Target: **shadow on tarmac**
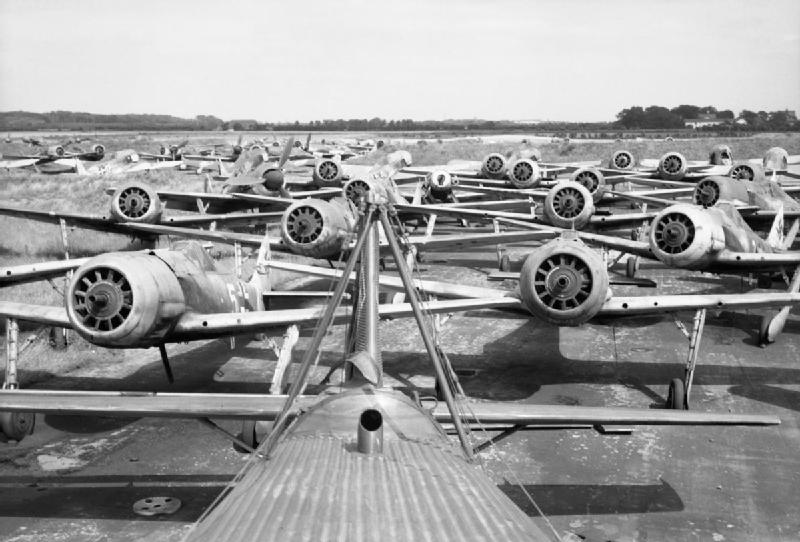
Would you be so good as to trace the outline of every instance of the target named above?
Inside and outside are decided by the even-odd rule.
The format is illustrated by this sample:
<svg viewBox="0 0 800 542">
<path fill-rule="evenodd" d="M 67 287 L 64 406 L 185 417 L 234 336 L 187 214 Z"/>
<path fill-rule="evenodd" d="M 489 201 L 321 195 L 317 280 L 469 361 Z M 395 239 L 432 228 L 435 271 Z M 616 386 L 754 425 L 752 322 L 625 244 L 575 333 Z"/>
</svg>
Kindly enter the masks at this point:
<svg viewBox="0 0 800 542">
<path fill-rule="evenodd" d="M 541 485 L 525 485 L 524 489 L 530 494 L 545 516 L 619 514 L 632 514 L 683 511 L 684 504 L 675 490 L 662 479 L 660 484 L 638 485 L 563 484 Z M 540 515 L 523 490 L 519 485 L 506 483 L 498 486 L 520 509 L 530 516 Z"/>
</svg>

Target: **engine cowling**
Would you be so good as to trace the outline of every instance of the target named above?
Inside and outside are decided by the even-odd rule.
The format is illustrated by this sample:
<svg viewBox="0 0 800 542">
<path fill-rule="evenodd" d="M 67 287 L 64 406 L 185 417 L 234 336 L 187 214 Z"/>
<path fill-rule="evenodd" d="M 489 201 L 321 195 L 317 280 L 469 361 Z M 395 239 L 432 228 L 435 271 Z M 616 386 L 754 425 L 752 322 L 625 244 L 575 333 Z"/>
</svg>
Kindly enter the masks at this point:
<svg viewBox="0 0 800 542">
<path fill-rule="evenodd" d="M 283 189 L 285 185 L 285 180 L 283 172 L 280 168 L 270 166 L 265 168 L 261 173 L 262 184 L 253 186 L 255 194 L 264 191 L 264 195 L 271 193 L 277 192 Z"/>
<path fill-rule="evenodd" d="M 502 154 L 496 153 L 491 153 L 484 158 L 481 165 L 481 173 L 487 177 L 496 179 L 503 178 L 506 172 L 507 164 L 506 158 Z"/>
<path fill-rule="evenodd" d="M 582 229 L 588 222 L 594 211 L 594 205 L 590 192 L 582 185 L 573 181 L 561 181 L 550 189 L 544 200 L 543 212 L 549 224 L 563 228 Z"/>
<path fill-rule="evenodd" d="M 763 166 L 759 164 L 742 163 L 733 166 L 730 171 L 729 175 L 734 179 L 757 182 L 765 180 L 765 174 Z"/>
<path fill-rule="evenodd" d="M 659 260 L 671 267 L 694 269 L 702 268 L 712 260 L 714 254 L 725 248 L 725 233 L 716 213 L 717 209 L 704 209 L 688 204 L 679 204 L 665 208 L 654 218 L 650 228 L 650 246 L 653 253 Z"/>
<path fill-rule="evenodd" d="M 541 182 L 541 170 L 538 164 L 533 160 L 529 158 L 521 158 L 514 161 L 508 168 L 508 176 L 511 183 L 517 188 L 523 189 L 536 187 Z"/>
<path fill-rule="evenodd" d="M 749 201 L 749 196 L 747 184 L 738 180 L 723 176 L 709 176 L 699 181 L 693 192 L 693 200 L 695 204 L 705 207 L 713 207 L 720 201 L 737 201 L 747 205 Z"/>
<path fill-rule="evenodd" d="M 186 309 L 185 299 L 177 277 L 165 263 L 155 256 L 144 253 L 110 253 L 93 258 L 76 270 L 69 287 L 66 302 L 68 316 L 76 332 L 87 341 L 100 346 L 111 348 L 146 347 L 162 343 Z"/>
<path fill-rule="evenodd" d="M 668 152 L 659 159 L 658 168 L 658 173 L 662 179 L 676 181 L 682 180 L 686 176 L 688 166 L 686 158 L 681 153 L 675 152 Z"/>
<path fill-rule="evenodd" d="M 570 177 L 571 181 L 576 182 L 584 186 L 590 193 L 594 203 L 599 202 L 603 195 L 605 190 L 605 182 L 603 174 L 598 169 L 591 167 L 582 167 L 573 172 Z"/>
<path fill-rule="evenodd" d="M 430 173 L 426 179 L 426 186 L 429 194 L 436 199 L 445 199 L 451 194 L 454 186 L 458 185 L 458 178 L 453 176 L 449 172 L 442 170 L 437 170 Z"/>
<path fill-rule="evenodd" d="M 318 160 L 315 164 L 313 174 L 313 179 L 318 183 L 325 185 L 336 183 L 342 180 L 343 174 L 341 162 L 333 159 L 325 158 L 327 159 Z"/>
<path fill-rule="evenodd" d="M 787 151 L 780 147 L 773 147 L 767 150 L 763 158 L 763 168 L 771 170 L 786 170 L 788 166 L 789 155 Z"/>
<path fill-rule="evenodd" d="M 110 212 L 113 219 L 124 222 L 147 223 L 156 223 L 160 219 L 163 208 L 157 193 L 151 186 L 138 182 L 127 182 L 118 188 L 112 196 L 111 208 Z"/>
<path fill-rule="evenodd" d="M 712 165 L 733 165 L 733 154 L 731 148 L 727 145 L 715 145 L 709 153 L 709 163 Z"/>
<path fill-rule="evenodd" d="M 576 238 L 561 238 L 547 243 L 530 254 L 526 259 L 521 270 L 519 284 L 522 300 L 528 310 L 535 316 L 555 325 L 572 326 L 583 324 L 597 314 L 610 295 L 609 288 L 609 278 L 602 258 Z"/>
<path fill-rule="evenodd" d="M 65 152 L 64 147 L 60 145 L 56 145 L 54 146 L 50 146 L 47 151 L 49 156 L 64 156 Z"/>
<path fill-rule="evenodd" d="M 635 167 L 636 163 L 635 159 L 632 153 L 626 150 L 617 150 L 612 155 L 609 161 L 609 167 L 616 170 L 627 171 L 631 170 Z"/>
<path fill-rule="evenodd" d="M 281 225 L 281 233 L 283 241 L 293 253 L 315 258 L 330 258 L 339 254 L 355 230 L 356 220 L 356 214 L 352 204 L 343 198 L 337 198 L 330 201 L 309 199 L 295 203 L 287 209 L 282 218 Z"/>
</svg>

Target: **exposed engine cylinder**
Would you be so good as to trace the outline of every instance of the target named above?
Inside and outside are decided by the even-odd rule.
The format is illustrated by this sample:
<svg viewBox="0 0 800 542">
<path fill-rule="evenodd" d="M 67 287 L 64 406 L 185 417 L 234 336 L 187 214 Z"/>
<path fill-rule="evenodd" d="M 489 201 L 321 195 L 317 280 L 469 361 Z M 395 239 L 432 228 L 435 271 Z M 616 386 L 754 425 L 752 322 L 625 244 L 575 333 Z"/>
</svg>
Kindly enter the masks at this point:
<svg viewBox="0 0 800 542">
<path fill-rule="evenodd" d="M 742 163 L 736 165 L 731 168 L 729 175 L 734 179 L 750 181 L 763 181 L 765 178 L 765 174 L 763 166 L 759 164 Z"/>
<path fill-rule="evenodd" d="M 330 184 L 341 180 L 343 175 L 341 163 L 336 160 L 330 159 L 324 159 L 316 162 L 313 173 L 314 180 L 322 184 Z"/>
<path fill-rule="evenodd" d="M 774 170 L 783 170 L 787 169 L 788 165 L 789 156 L 787 151 L 780 147 L 773 147 L 767 150 L 763 158 L 763 165 L 765 169 Z"/>
<path fill-rule="evenodd" d="M 550 189 L 544 201 L 543 212 L 549 224 L 563 228 L 582 229 L 588 222 L 594 212 L 594 205 L 590 192 L 582 185 L 573 181 L 561 181 Z"/>
<path fill-rule="evenodd" d="M 92 258 L 76 271 L 69 287 L 66 302 L 68 316 L 76 332 L 89 342 L 103 347 L 147 347 L 160 343 L 186 309 L 184 296 L 175 273 L 158 257 L 144 253 L 111 253 Z"/>
<path fill-rule="evenodd" d="M 614 152 L 609 162 L 609 167 L 613 169 L 625 171 L 632 170 L 635 166 L 635 159 L 632 153 L 626 150 L 619 150 Z"/>
<path fill-rule="evenodd" d="M 458 184 L 458 178 L 443 170 L 438 170 L 430 173 L 426 180 L 427 190 L 432 197 L 439 199 L 447 198 L 452 192 L 452 188 Z"/>
<path fill-rule="evenodd" d="M 98 155 L 102 157 L 105 153 L 105 147 L 101 144 L 95 144 L 93 147 L 93 152 Z"/>
<path fill-rule="evenodd" d="M 503 155 L 498 153 L 492 153 L 486 156 L 482 162 L 481 169 L 482 174 L 490 178 L 494 178 L 496 179 L 503 178 L 506 172 L 507 161 Z"/>
<path fill-rule="evenodd" d="M 715 145 L 709 153 L 709 163 L 712 165 L 729 165 L 733 164 L 733 156 L 731 148 L 727 145 Z"/>
<path fill-rule="evenodd" d="M 709 176 L 699 181 L 693 193 L 693 200 L 695 204 L 705 207 L 712 207 L 720 201 L 738 201 L 747 204 L 749 201 L 749 196 L 747 184 L 735 179 L 723 176 Z"/>
<path fill-rule="evenodd" d="M 162 206 L 156 191 L 146 184 L 134 182 L 126 182 L 112 194 L 111 214 L 114 219 L 124 222 L 153 223 L 159 221 L 162 211 Z"/>
<path fill-rule="evenodd" d="M 347 200 L 339 198 L 329 201 L 310 199 L 298 202 L 289 207 L 284 214 L 281 223 L 281 233 L 283 241 L 292 252 L 314 258 L 328 258 L 336 256 L 343 248 L 355 229 L 356 221 L 356 214 L 352 204 Z"/>
<path fill-rule="evenodd" d="M 527 309 L 535 316 L 552 324 L 572 326 L 583 324 L 597 314 L 609 295 L 609 279 L 602 258 L 578 239 L 562 238 L 547 243 L 533 252 L 526 259 L 521 270 L 519 285 L 522 299 Z"/>
<path fill-rule="evenodd" d="M 65 152 L 64 148 L 60 145 L 58 145 L 54 146 L 48 147 L 48 155 L 53 156 L 64 156 Z"/>
<path fill-rule="evenodd" d="M 527 158 L 520 158 L 513 162 L 508 169 L 508 177 L 512 184 L 517 188 L 523 189 L 536 187 L 540 183 L 541 177 L 541 171 L 539 166 L 534 160 Z"/>
<path fill-rule="evenodd" d="M 367 193 L 374 189 L 372 183 L 362 179 L 352 179 L 343 185 L 343 193 L 346 199 L 356 204 L 361 200 L 365 198 Z"/>
<path fill-rule="evenodd" d="M 578 183 L 584 186 L 590 193 L 595 204 L 599 202 L 603 195 L 605 190 L 605 182 L 603 174 L 597 169 L 592 167 L 582 167 L 572 173 L 570 180 Z"/>
<path fill-rule="evenodd" d="M 650 246 L 653 253 L 657 258 L 668 266 L 691 269 L 702 268 L 712 257 L 717 252 L 725 248 L 725 233 L 716 208 L 705 210 L 689 204 L 677 204 L 662 210 L 653 220 L 650 230 Z"/>
<path fill-rule="evenodd" d="M 676 181 L 682 180 L 685 176 L 687 171 L 687 162 L 684 156 L 677 152 L 668 152 L 661 157 L 658 164 L 658 173 L 662 179 Z"/>
</svg>

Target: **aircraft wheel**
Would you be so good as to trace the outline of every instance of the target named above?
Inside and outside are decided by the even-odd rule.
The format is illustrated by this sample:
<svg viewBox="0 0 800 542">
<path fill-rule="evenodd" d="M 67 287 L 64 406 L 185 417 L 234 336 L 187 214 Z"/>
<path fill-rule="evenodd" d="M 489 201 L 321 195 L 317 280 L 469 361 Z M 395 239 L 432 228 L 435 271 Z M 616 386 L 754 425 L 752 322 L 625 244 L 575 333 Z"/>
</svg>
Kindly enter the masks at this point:
<svg viewBox="0 0 800 542">
<path fill-rule="evenodd" d="M 759 346 L 765 347 L 771 342 L 769 339 L 769 328 L 773 318 L 774 317 L 770 315 L 766 315 L 761 318 L 759 329 L 758 342 L 759 340 Z"/>
<path fill-rule="evenodd" d="M 56 350 L 65 350 L 67 347 L 67 339 L 66 334 L 64 329 L 59 327 L 51 327 L 49 333 L 49 342 L 51 347 Z"/>
<path fill-rule="evenodd" d="M 244 420 L 242 426 L 242 432 L 237 436 L 247 445 L 254 449 L 259 445 L 256 433 L 256 420 Z M 241 447 L 238 443 L 234 443 L 234 449 L 240 453 L 250 453 L 249 451 Z"/>
<path fill-rule="evenodd" d="M 423 252 L 417 251 L 415 257 L 417 263 L 424 263 L 425 259 Z"/>
<path fill-rule="evenodd" d="M 445 399 L 438 378 L 435 378 L 435 387 L 434 385 L 435 396 L 438 401 L 444 401 Z"/>
<path fill-rule="evenodd" d="M 500 260 L 499 265 L 499 270 L 503 272 L 507 272 L 510 271 L 510 259 L 508 255 L 503 255 Z"/>
<path fill-rule="evenodd" d="M 682 410 L 686 410 L 684 381 L 679 378 L 675 378 L 670 381 L 666 407 L 667 409 Z"/>
<path fill-rule="evenodd" d="M 629 278 L 635 278 L 636 274 L 639 269 L 640 262 L 638 256 L 628 256 L 626 263 L 626 276 Z"/>
<path fill-rule="evenodd" d="M 35 425 L 35 414 L 28 412 L 0 412 L 0 428 L 2 432 L 9 440 L 20 441 L 27 435 L 32 433 Z"/>
</svg>

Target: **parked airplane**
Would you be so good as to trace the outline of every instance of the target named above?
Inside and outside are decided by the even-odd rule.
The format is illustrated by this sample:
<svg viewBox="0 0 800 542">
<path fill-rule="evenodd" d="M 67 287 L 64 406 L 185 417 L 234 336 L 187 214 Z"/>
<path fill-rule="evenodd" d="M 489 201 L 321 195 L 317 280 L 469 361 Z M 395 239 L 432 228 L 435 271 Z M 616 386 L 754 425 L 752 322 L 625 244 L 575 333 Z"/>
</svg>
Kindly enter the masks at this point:
<svg viewBox="0 0 800 542">
<path fill-rule="evenodd" d="M 735 162 L 729 146 L 719 145 L 711 150 L 708 161 L 688 161 L 680 152 L 666 152 L 659 160 L 643 159 L 637 164 L 633 154 L 624 150 L 617 151 L 612 155 L 608 170 L 601 170 L 605 173 L 624 171 L 630 173 L 637 173 L 668 181 L 697 180 L 713 175 L 724 175 L 747 180 L 758 180 L 760 173 L 759 166 L 768 172 L 785 172 L 790 164 L 800 164 L 800 155 L 791 156 L 783 149 L 776 147 L 769 149 L 762 158 Z"/>
</svg>

